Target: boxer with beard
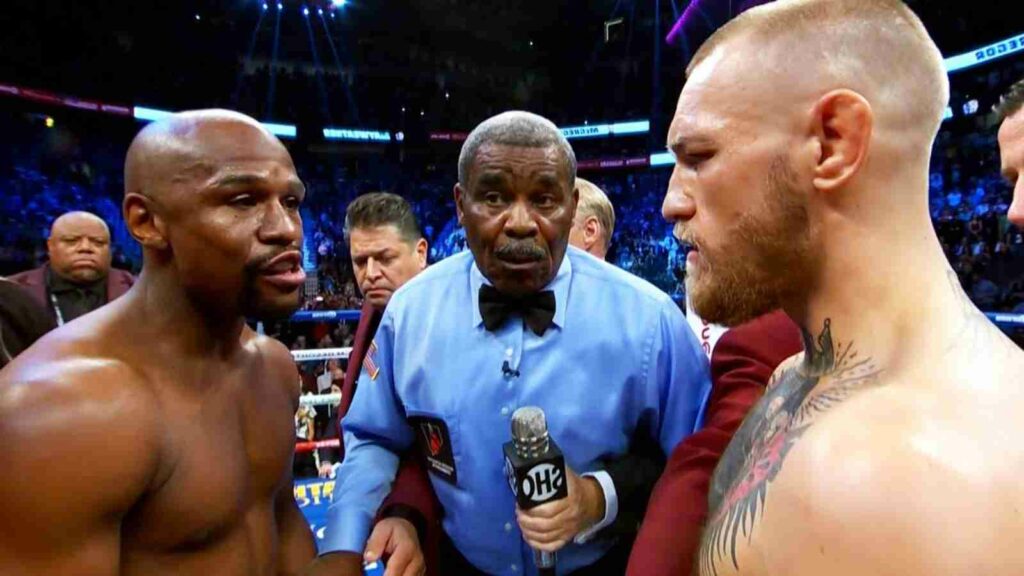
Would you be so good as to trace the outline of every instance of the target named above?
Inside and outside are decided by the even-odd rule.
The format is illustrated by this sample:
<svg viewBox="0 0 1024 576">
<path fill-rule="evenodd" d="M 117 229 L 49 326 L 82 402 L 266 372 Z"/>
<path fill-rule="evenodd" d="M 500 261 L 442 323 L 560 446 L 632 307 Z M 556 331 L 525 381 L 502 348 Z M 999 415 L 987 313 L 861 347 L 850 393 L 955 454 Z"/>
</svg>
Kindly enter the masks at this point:
<svg viewBox="0 0 1024 576">
<path fill-rule="evenodd" d="M 669 146 L 677 160 L 663 212 L 677 223 L 677 235 L 697 247 L 688 257 L 688 292 L 697 313 L 709 322 L 735 324 L 782 307 L 803 331 L 804 353 L 779 367 L 765 397 L 752 409 L 722 457 L 711 483 L 708 520 L 698 558 L 699 574 L 820 576 L 997 574 L 1024 564 L 1024 554 L 1015 537 L 1024 527 L 1018 508 L 1024 496 L 1019 479 L 1024 467 L 1019 414 L 1024 406 L 1024 354 L 968 300 L 942 252 L 928 210 L 929 158 L 950 93 L 942 56 L 917 16 L 899 0 L 783 0 L 747 11 L 714 34 L 694 56 L 669 134 Z"/>
</svg>

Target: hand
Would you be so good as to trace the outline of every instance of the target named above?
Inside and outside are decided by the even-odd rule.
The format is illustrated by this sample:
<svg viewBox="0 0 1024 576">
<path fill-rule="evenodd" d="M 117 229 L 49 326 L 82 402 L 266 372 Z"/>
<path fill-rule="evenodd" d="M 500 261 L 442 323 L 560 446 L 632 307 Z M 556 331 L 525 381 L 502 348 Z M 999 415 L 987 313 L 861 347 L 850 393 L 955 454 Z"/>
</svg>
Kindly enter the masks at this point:
<svg viewBox="0 0 1024 576">
<path fill-rule="evenodd" d="M 567 466 L 566 471 L 568 494 L 566 498 L 539 506 L 526 511 L 517 508 L 517 520 L 525 540 L 533 549 L 546 552 L 556 552 L 562 548 L 578 534 L 603 519 L 605 511 L 604 493 L 599 483 L 592 478 L 580 478 Z"/>
<path fill-rule="evenodd" d="M 319 477 L 323 479 L 328 478 L 335 478 L 334 464 L 327 462 L 321 462 L 318 472 L 319 473 Z"/>
<path fill-rule="evenodd" d="M 385 518 L 376 524 L 367 544 L 364 554 L 364 562 L 371 562 L 377 561 L 383 556 L 387 556 L 385 576 L 422 576 L 425 572 L 425 560 L 419 543 L 417 531 L 413 524 L 402 518 Z"/>
</svg>

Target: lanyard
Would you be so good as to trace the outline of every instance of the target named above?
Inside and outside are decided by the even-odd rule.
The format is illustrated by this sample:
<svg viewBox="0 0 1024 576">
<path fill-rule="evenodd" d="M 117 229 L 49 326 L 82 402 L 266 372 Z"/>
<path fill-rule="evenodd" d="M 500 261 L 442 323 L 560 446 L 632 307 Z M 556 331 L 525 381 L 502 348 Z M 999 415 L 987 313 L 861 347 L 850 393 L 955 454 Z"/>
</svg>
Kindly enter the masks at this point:
<svg viewBox="0 0 1024 576">
<path fill-rule="evenodd" d="M 55 311 L 57 323 L 58 327 L 63 326 L 65 322 L 60 308 L 57 299 L 54 294 L 50 293 L 50 299 L 53 305 Z"/>
</svg>

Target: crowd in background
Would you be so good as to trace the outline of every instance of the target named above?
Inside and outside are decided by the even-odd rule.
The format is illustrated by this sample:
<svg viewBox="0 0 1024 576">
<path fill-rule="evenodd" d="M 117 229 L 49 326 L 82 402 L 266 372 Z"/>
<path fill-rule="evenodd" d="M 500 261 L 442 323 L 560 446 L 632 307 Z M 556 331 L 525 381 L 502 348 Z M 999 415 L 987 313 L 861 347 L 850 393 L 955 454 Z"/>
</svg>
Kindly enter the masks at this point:
<svg viewBox="0 0 1024 576">
<path fill-rule="evenodd" d="M 960 77 L 954 85 L 952 103 L 954 118 L 944 125 L 935 145 L 932 162 L 930 208 L 941 243 L 962 284 L 982 309 L 993 311 L 1024 310 L 1024 235 L 1005 220 L 1011 192 L 999 177 L 999 160 L 994 128 L 986 122 L 986 109 L 978 109 L 1024 71 L 1024 61 L 1015 61 L 979 74 Z M 142 253 L 124 228 L 120 213 L 123 148 L 111 142 L 126 139 L 135 129 L 131 124 L 106 131 L 107 119 L 94 117 L 76 131 L 49 130 L 13 111 L 2 119 L 11 128 L 0 135 L 5 157 L 0 158 L 0 274 L 9 274 L 36 266 L 45 255 L 43 245 L 51 221 L 64 211 L 84 209 L 100 215 L 111 227 L 115 267 L 139 271 Z M 315 273 L 315 289 L 308 289 L 302 308 L 309 310 L 359 309 L 363 302 L 354 281 L 344 234 L 344 213 L 349 202 L 362 193 L 384 190 L 395 192 L 410 200 L 430 247 L 429 258 L 432 263 L 466 249 L 466 237 L 457 222 L 452 194 L 457 148 L 430 159 L 397 163 L 385 155 L 353 163 L 330 155 L 296 152 L 297 168 L 309 191 L 303 210 L 307 272 Z M 671 171 L 667 169 L 589 171 L 583 174 L 604 189 L 615 207 L 617 219 L 609 260 L 681 299 L 686 251 L 671 237 L 671 227 L 661 218 L 660 207 Z M 304 346 L 343 345 L 331 332 L 318 335 L 306 334 Z M 605 154 L 617 143 L 580 143 L 580 157 Z M 292 328 L 281 332 L 287 344 L 293 345 L 297 335 Z"/>
</svg>

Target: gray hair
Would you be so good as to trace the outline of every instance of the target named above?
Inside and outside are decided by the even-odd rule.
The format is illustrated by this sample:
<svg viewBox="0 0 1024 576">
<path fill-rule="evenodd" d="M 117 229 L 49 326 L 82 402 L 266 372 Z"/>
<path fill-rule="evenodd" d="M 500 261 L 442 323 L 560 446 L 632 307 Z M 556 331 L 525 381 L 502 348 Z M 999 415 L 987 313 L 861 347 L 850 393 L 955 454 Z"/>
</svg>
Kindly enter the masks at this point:
<svg viewBox="0 0 1024 576">
<path fill-rule="evenodd" d="M 467 186 L 469 170 L 480 148 L 486 144 L 493 144 L 519 147 L 538 148 L 557 147 L 567 164 L 570 177 L 570 187 L 574 186 L 577 164 L 573 149 L 562 133 L 550 120 L 532 113 L 521 111 L 509 111 L 490 118 L 481 123 L 470 133 L 461 150 L 458 167 L 458 176 L 460 185 Z"/>
</svg>

